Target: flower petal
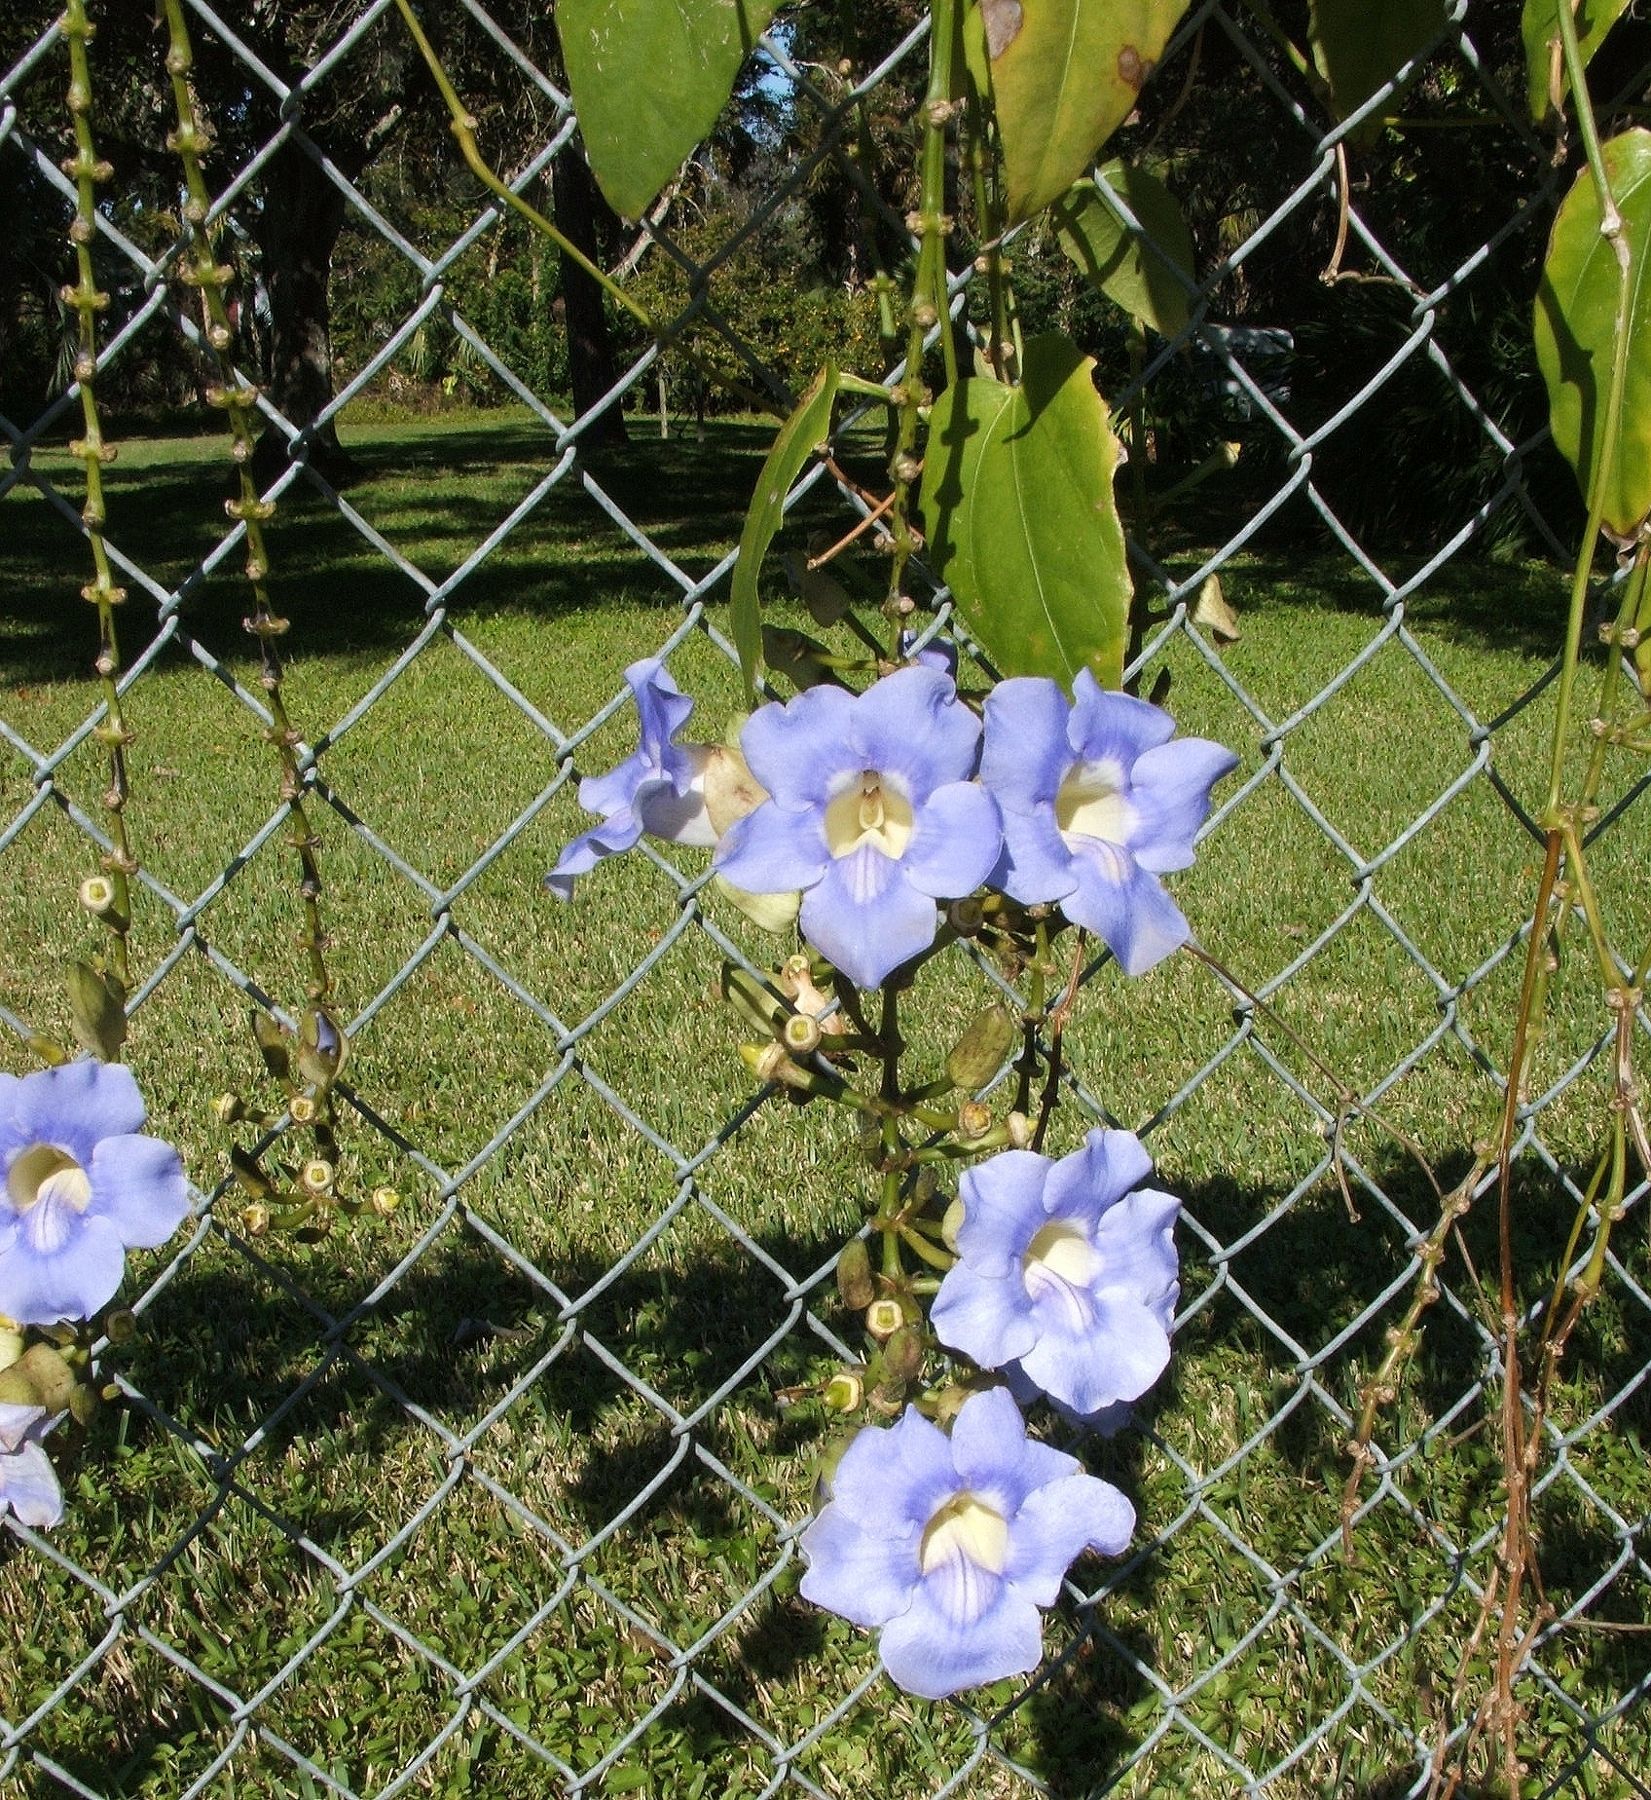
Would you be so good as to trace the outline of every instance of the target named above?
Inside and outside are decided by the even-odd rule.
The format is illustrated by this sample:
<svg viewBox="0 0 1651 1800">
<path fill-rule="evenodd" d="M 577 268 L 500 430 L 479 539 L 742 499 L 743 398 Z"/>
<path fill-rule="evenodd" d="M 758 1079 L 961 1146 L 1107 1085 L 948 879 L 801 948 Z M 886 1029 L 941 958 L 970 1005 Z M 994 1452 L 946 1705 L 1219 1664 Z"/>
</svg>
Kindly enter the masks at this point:
<svg viewBox="0 0 1651 1800">
<path fill-rule="evenodd" d="M 1101 689 L 1091 671 L 1080 669 L 1073 683 L 1074 705 L 1068 727 L 1069 743 L 1079 759 L 1087 761 L 1117 759 L 1127 771 L 1137 758 L 1172 738 L 1175 727 L 1171 715 L 1151 703 L 1125 693 Z"/>
<path fill-rule="evenodd" d="M 89 1170 L 91 1194 L 84 1217 L 106 1219 L 127 1247 L 154 1248 L 169 1239 L 189 1212 L 188 1190 L 180 1155 L 168 1142 L 141 1135 L 107 1137 L 96 1147 Z"/>
<path fill-rule="evenodd" d="M 1187 941 L 1191 928 L 1156 876 L 1138 866 L 1129 852 L 1093 839 L 1079 839 L 1073 865 L 1079 881 L 1075 892 L 1062 898 L 1062 909 L 1070 921 L 1089 928 L 1105 941 L 1128 975 L 1144 973 Z"/>
<path fill-rule="evenodd" d="M 959 1183 L 964 1217 L 956 1233 L 958 1249 L 967 1263 L 982 1275 L 997 1278 L 1019 1273 L 1021 1262 L 1037 1230 L 1046 1222 L 1044 1190 L 1054 1164 L 1046 1157 L 1027 1150 L 1007 1150 L 964 1172 Z"/>
<path fill-rule="evenodd" d="M 56 1525 L 63 1515 L 61 1490 L 49 1459 L 40 1444 L 29 1442 L 10 1455 L 0 1457 L 0 1513 L 9 1507 L 23 1524 L 35 1529 L 46 1529 Z"/>
<path fill-rule="evenodd" d="M 116 1294 L 124 1271 L 124 1250 L 117 1230 L 104 1219 L 83 1215 L 77 1228 L 58 1251 L 43 1256 L 32 1248 L 26 1234 L 20 1233 L 0 1262 L 0 1311 L 21 1324 L 43 1325 L 91 1318 Z"/>
<path fill-rule="evenodd" d="M 694 701 L 683 694 L 659 657 L 651 657 L 632 662 L 624 672 L 638 714 L 642 749 L 657 766 L 662 764 L 676 734 L 686 723 L 694 708 Z"/>
<path fill-rule="evenodd" d="M 946 1434 L 910 1406 L 892 1427 L 863 1427 L 844 1452 L 831 1479 L 830 1504 L 841 1509 L 846 1516 L 872 1531 L 917 1533 L 959 1488 Z"/>
<path fill-rule="evenodd" d="M 1003 812 L 1004 852 L 988 883 L 1027 905 L 1063 899 L 1079 885 L 1073 854 L 1059 830 L 1052 804 L 1036 812 Z"/>
<path fill-rule="evenodd" d="M 84 1167 L 89 1163 L 97 1141 L 106 1136 L 137 1132 L 145 1120 L 145 1107 L 135 1079 L 126 1065 L 80 1060 L 37 1071 L 15 1082 L 1 1098 L 9 1101 L 8 1115 L 0 1119 L 0 1155 L 8 1164 L 14 1152 L 40 1142 L 59 1146 Z"/>
<path fill-rule="evenodd" d="M 644 783 L 664 779 L 657 763 L 642 750 L 637 750 L 614 768 L 602 774 L 581 779 L 578 792 L 579 803 L 584 810 L 611 819 L 628 812 L 638 791 Z"/>
<path fill-rule="evenodd" d="M 1055 1308 L 1039 1309 L 1040 1336 L 1034 1348 L 1020 1359 L 1021 1370 L 1049 1397 L 1083 1415 L 1119 1402 L 1137 1399 L 1158 1380 L 1171 1354 L 1168 1336 L 1156 1313 L 1142 1301 L 1121 1290 L 1109 1289 L 1088 1296 L 1087 1317 L 1080 1330 Z"/>
<path fill-rule="evenodd" d="M 629 807 L 625 807 L 569 842 L 563 849 L 556 865 L 543 879 L 546 887 L 561 900 L 571 900 L 575 878 L 587 873 L 608 856 L 621 853 L 633 847 L 642 835 L 642 822 Z"/>
<path fill-rule="evenodd" d="M 942 900 L 967 896 L 983 883 L 999 859 L 1002 840 L 1001 820 L 996 803 L 984 790 L 972 783 L 961 781 L 938 787 L 916 811 L 916 828 L 899 864 L 904 878 L 918 891 Z"/>
<path fill-rule="evenodd" d="M 850 735 L 864 767 L 902 777 L 913 801 L 920 805 L 940 786 L 968 780 L 975 772 L 982 729 L 974 714 L 958 700 L 951 676 L 942 670 L 924 666 L 906 666 L 876 682 L 854 701 Z"/>
<path fill-rule="evenodd" d="M 1178 1198 L 1158 1190 L 1139 1188 L 1124 1195 L 1104 1212 L 1092 1238 L 1102 1262 L 1096 1285 L 1103 1288 L 1122 1287 L 1150 1304 L 1177 1282 L 1179 1265 L 1172 1232 L 1181 1207 Z"/>
<path fill-rule="evenodd" d="M 780 893 L 811 887 L 820 880 L 830 860 L 824 834 L 823 815 L 815 810 L 784 806 L 772 799 L 729 827 L 714 860 L 718 872 L 733 885 L 752 893 Z"/>
<path fill-rule="evenodd" d="M 1151 1159 L 1135 1133 L 1124 1130 L 1095 1128 L 1087 1134 L 1082 1147 L 1052 1165 L 1043 1195 L 1043 1206 L 1050 1217 L 1073 1219 L 1092 1227 L 1153 1171 Z"/>
<path fill-rule="evenodd" d="M 958 1691 L 1035 1669 L 1042 1656 L 1041 1620 L 1035 1604 L 1007 1581 L 997 1580 L 991 1604 L 972 1619 L 959 1619 L 948 1609 L 953 1597 L 947 1585 L 937 1582 L 938 1571 L 918 1587 L 909 1610 L 883 1627 L 879 1648 L 885 1669 L 900 1688 L 925 1698 L 940 1699 Z"/>
<path fill-rule="evenodd" d="M 999 682 L 984 705 L 985 732 L 980 771 L 981 781 L 997 798 L 1005 813 L 1027 813 L 1052 807 L 1064 775 L 1075 759 L 1067 734 L 1072 707 L 1054 680 L 1040 677 L 1015 677 Z"/>
<path fill-rule="evenodd" d="M 1015 1588 L 1040 1607 L 1055 1605 L 1068 1567 L 1085 1548 L 1115 1557 L 1126 1549 L 1136 1525 L 1135 1508 L 1115 1486 L 1087 1474 L 1074 1473 L 1044 1485 L 1031 1494 L 1012 1522 L 1005 1575 Z"/>
<path fill-rule="evenodd" d="M 803 1597 L 866 1627 L 877 1627 L 906 1610 L 920 1577 L 918 1532 L 901 1535 L 882 1527 L 863 1527 L 837 1502 L 828 1503 L 802 1534 L 801 1545 L 810 1562 L 799 1587 Z"/>
<path fill-rule="evenodd" d="M 999 1387 L 974 1395 L 960 1408 L 952 1432 L 952 1456 L 961 1482 L 971 1491 L 978 1494 L 1011 1523 L 1029 1495 L 1042 1486 L 1078 1471 L 1078 1460 L 1028 1435 L 1018 1406 L 1008 1389 Z"/>
<path fill-rule="evenodd" d="M 754 712 L 741 730 L 741 748 L 751 772 L 776 800 L 787 806 L 824 807 L 834 776 L 864 766 L 850 736 L 855 697 L 842 688 L 821 686 L 809 689 L 784 706 L 771 702 Z"/>
<path fill-rule="evenodd" d="M 0 1453 L 11 1454 L 33 1435 L 38 1435 L 38 1429 L 48 1417 L 46 1409 L 39 1405 L 15 1402 L 0 1402 Z"/>
<path fill-rule="evenodd" d="M 933 942 L 938 922 L 935 901 L 906 882 L 899 863 L 867 843 L 843 857 L 830 860 L 820 880 L 804 896 L 798 921 L 806 938 L 859 988 L 876 988 L 896 968 L 923 952 Z"/>
<path fill-rule="evenodd" d="M 931 1324 L 941 1344 L 972 1359 L 980 1368 L 996 1370 L 1026 1354 L 1036 1342 L 1037 1331 L 1026 1302 L 1024 1288 L 1012 1277 L 988 1278 L 964 1262 L 958 1262 L 947 1272 L 932 1305 Z"/>
<path fill-rule="evenodd" d="M 1238 766 L 1238 757 L 1222 745 L 1206 739 L 1176 739 L 1148 752 L 1138 760 L 1130 775 L 1135 821 L 1128 844 L 1140 865 L 1156 874 L 1184 868 L 1194 860 L 1193 841 L 1209 811 L 1212 786 Z"/>
</svg>

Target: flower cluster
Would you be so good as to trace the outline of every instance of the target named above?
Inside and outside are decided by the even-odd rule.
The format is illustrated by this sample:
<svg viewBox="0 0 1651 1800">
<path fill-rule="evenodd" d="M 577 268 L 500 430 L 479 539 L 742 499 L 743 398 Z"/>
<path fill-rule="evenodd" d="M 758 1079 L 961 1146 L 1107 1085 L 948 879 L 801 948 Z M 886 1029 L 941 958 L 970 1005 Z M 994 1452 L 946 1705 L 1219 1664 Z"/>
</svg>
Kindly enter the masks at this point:
<svg viewBox="0 0 1651 1800">
<path fill-rule="evenodd" d="M 114 1298 L 123 1276 L 127 1247 L 156 1247 L 170 1237 L 188 1211 L 187 1185 L 178 1153 L 168 1144 L 140 1133 L 146 1112 L 132 1073 L 121 1065 L 81 1060 L 20 1077 L 0 1076 L 0 1319 L 0 1510 L 37 1529 L 57 1524 L 63 1509 L 60 1488 L 42 1441 L 75 1395 L 76 1380 L 68 1362 L 47 1342 L 25 1351 L 22 1327 L 58 1328 L 90 1321 Z M 61 1343 L 74 1335 L 55 1332 Z"/>
<path fill-rule="evenodd" d="M 819 1096 L 860 1108 L 881 1180 L 879 1266 L 859 1239 L 838 1260 L 844 1304 L 863 1313 L 872 1353 L 819 1390 L 830 1410 L 898 1415 L 894 1425 L 865 1425 L 845 1447 L 803 1537 L 803 1596 L 879 1633 L 881 1662 L 897 1685 L 931 1699 L 1035 1668 L 1043 1650 L 1040 1610 L 1055 1604 L 1070 1564 L 1084 1551 L 1121 1555 L 1135 1526 L 1128 1499 L 1028 1433 L 1019 1406 L 1042 1397 L 1069 1420 L 1110 1433 L 1166 1369 L 1179 1288 L 1175 1197 L 1147 1185 L 1152 1163 L 1133 1133 L 1094 1129 L 1072 1155 L 1047 1157 L 1023 1112 L 998 1123 L 977 1099 L 937 1112 L 932 1095 L 986 1088 L 1011 1050 L 1018 1026 L 1005 1007 L 988 1008 L 952 1049 L 942 1081 L 904 1087 L 892 996 L 876 1029 L 850 994 L 820 995 L 831 974 L 800 954 L 764 985 L 731 973 L 724 988 L 745 1019 L 777 1040 L 742 1051 L 753 1070 L 803 1100 Z M 957 691 L 955 661 L 903 638 L 908 663 L 856 693 L 826 677 L 744 720 L 737 748 L 677 742 L 692 707 L 656 660 L 626 671 L 642 729 L 638 752 L 579 792 L 602 822 L 569 845 L 546 881 L 560 897 L 602 858 L 652 836 L 714 846 L 713 869 L 735 893 L 765 898 L 853 988 L 890 987 L 937 944 L 945 905 L 955 930 L 984 932 L 1014 974 L 1031 962 L 1045 980 L 1053 915 L 1096 933 L 1129 976 L 1146 971 L 1187 940 L 1190 928 L 1160 878 L 1189 864 L 1214 783 L 1236 766 L 1233 754 L 1206 739 L 1179 739 L 1163 710 L 1078 675 L 1071 700 L 1047 678 L 1006 679 L 975 710 Z M 961 1366 L 962 1381 L 912 1394 L 935 1345 Z M 964 1173 L 948 1207 L 932 1170 L 949 1157 L 986 1157 Z M 884 1065 L 875 1095 L 853 1086 L 852 1057 L 870 1053 Z M 1020 1092 L 1030 1094 L 1033 1044 L 1026 1045 Z M 914 1146 L 901 1133 L 904 1118 L 926 1135 Z M 1043 1117 L 1058 1094 L 1051 1065 Z"/>
<path fill-rule="evenodd" d="M 875 987 L 934 944 L 939 902 L 963 899 L 985 885 L 1024 905 L 1056 903 L 1070 920 L 1097 933 L 1131 975 L 1148 969 L 1186 940 L 1190 928 L 1158 877 L 1189 865 L 1215 782 L 1237 765 L 1232 752 L 1205 739 L 1174 739 L 1170 716 L 1148 702 L 1101 689 L 1087 671 L 1078 674 L 1071 703 L 1053 680 L 1025 677 L 1002 682 L 985 703 L 984 724 L 961 698 L 943 658 L 933 657 L 889 673 L 859 695 L 826 684 L 761 708 L 745 722 L 738 750 L 675 741 L 693 707 L 655 658 L 625 671 L 641 723 L 641 747 L 614 771 L 581 783 L 580 802 L 603 821 L 567 845 L 546 884 L 566 899 L 577 876 L 648 834 L 672 841 L 715 845 L 715 868 L 733 887 L 763 895 L 799 893 L 803 936 L 858 987 Z"/>
</svg>

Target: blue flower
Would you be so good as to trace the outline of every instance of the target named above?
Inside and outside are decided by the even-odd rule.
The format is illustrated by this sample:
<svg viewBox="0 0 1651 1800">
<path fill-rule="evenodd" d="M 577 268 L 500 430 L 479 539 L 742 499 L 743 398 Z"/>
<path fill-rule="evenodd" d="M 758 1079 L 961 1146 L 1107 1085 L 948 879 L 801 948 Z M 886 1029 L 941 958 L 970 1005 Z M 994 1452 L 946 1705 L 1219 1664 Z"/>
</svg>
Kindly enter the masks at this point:
<svg viewBox="0 0 1651 1800">
<path fill-rule="evenodd" d="M 188 1211 L 188 1190 L 180 1158 L 171 1144 L 138 1134 L 146 1113 L 135 1080 L 125 1066 L 80 1061 L 18 1077 L 0 1075 L 0 1311 L 19 1323 L 40 1325 L 91 1318 L 113 1297 L 123 1276 L 126 1247 L 156 1247 L 170 1237 Z"/>
<path fill-rule="evenodd" d="M 912 663 L 940 670 L 955 682 L 959 660 L 957 646 L 945 638 L 933 637 L 920 644 L 921 632 L 905 626 L 899 633 L 899 650 L 901 657 Z"/>
<path fill-rule="evenodd" d="M 1162 709 L 1126 694 L 1103 690 L 1086 669 L 1074 681 L 1075 703 L 1069 704 L 1055 682 L 1034 676 L 1000 682 L 986 702 L 981 778 L 1002 808 L 1006 851 L 991 883 L 1025 904 L 1058 901 L 1067 918 L 1101 936 L 1130 975 L 1143 973 L 1187 940 L 1190 926 L 1157 877 L 1193 862 L 1193 839 L 1208 813 L 1212 785 L 1236 766 L 1238 758 L 1223 746 L 1202 738 L 1173 740 L 1174 723 Z"/>
<path fill-rule="evenodd" d="M 672 841 L 709 846 L 719 839 L 706 806 L 704 775 L 714 747 L 706 745 L 679 745 L 674 740 L 693 710 L 694 702 L 682 694 L 658 657 L 633 662 L 624 672 L 640 719 L 640 747 L 613 771 L 580 781 L 579 800 L 584 810 L 601 815 L 602 822 L 568 843 L 544 883 L 559 898 L 570 899 L 575 878 L 591 870 L 603 858 L 632 848 L 644 833 Z"/>
<path fill-rule="evenodd" d="M 0 1402 L 0 1515 L 9 1509 L 24 1524 L 40 1530 L 56 1525 L 62 1517 L 63 1507 L 60 1487 L 49 1460 L 39 1441 L 50 1419 L 45 1409 L 40 1406 Z"/>
<path fill-rule="evenodd" d="M 1055 1605 L 1067 1567 L 1086 1547 L 1114 1556 L 1125 1550 L 1136 1523 L 1132 1505 L 1115 1487 L 1081 1472 L 1077 1460 L 1029 1437 L 1010 1394 L 999 1388 L 973 1395 L 960 1409 L 949 1438 L 912 1406 L 892 1428 L 864 1428 L 849 1445 L 832 1477 L 830 1499 L 801 1537 L 809 1566 L 800 1586 L 804 1597 L 865 1627 L 881 1627 L 880 1658 L 895 1683 L 931 1700 L 1035 1668 L 1042 1654 L 1040 1609 Z"/>
<path fill-rule="evenodd" d="M 1128 1131 L 1096 1129 L 1079 1151 L 1057 1161 L 1029 1151 L 1005 1151 L 964 1174 L 959 1185 L 964 1218 L 954 1234 L 959 1259 L 942 1281 L 930 1315 L 938 1339 L 986 1369 L 1005 1369 L 1017 1383 L 1026 1380 L 1069 1412 L 1107 1429 L 1118 1421 L 1111 1409 L 1145 1394 L 1168 1364 L 1170 1328 L 1180 1289 L 1173 1229 L 1180 1203 L 1172 1196 L 1140 1185 L 1153 1167 L 1138 1139 Z"/>
<path fill-rule="evenodd" d="M 810 689 L 787 704 L 765 705 L 748 720 L 741 738 L 746 761 L 771 798 L 729 829 L 716 858 L 718 870 L 731 884 L 754 893 L 803 891 L 800 922 L 804 935 L 857 986 L 873 987 L 932 943 L 937 927 L 936 900 L 964 897 L 980 885 L 997 861 L 1002 841 L 997 805 L 973 780 L 981 728 L 944 671 L 915 665 L 894 671 L 858 696 L 830 686 Z"/>
</svg>

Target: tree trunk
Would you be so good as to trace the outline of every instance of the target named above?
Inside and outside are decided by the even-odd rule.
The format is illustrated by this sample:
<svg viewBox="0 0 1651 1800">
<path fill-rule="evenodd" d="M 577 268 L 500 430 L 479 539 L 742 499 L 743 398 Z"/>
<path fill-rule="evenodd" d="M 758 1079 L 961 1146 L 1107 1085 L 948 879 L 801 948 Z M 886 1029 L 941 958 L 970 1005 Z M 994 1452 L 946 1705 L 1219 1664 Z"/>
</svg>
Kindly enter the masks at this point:
<svg viewBox="0 0 1651 1800">
<path fill-rule="evenodd" d="M 600 284 L 565 253 L 561 255 L 561 286 L 567 331 L 571 387 L 576 417 L 583 417 L 620 378 Z M 601 200 L 584 157 L 571 143 L 554 159 L 552 186 L 556 225 L 589 260 L 601 264 L 596 221 Z M 629 441 L 620 405 L 616 400 L 583 438 L 587 445 L 620 444 Z"/>
<path fill-rule="evenodd" d="M 328 286 L 332 256 L 345 218 L 345 197 L 303 149 L 289 142 L 267 164 L 259 232 L 264 278 L 270 303 L 272 348 L 268 397 L 294 426 L 311 426 L 333 397 Z M 309 462 L 335 488 L 359 479 L 363 471 L 341 446 L 330 420 L 310 443 Z M 269 485 L 290 458 L 285 435 L 271 426 L 261 434 L 252 465 L 260 487 Z"/>
</svg>

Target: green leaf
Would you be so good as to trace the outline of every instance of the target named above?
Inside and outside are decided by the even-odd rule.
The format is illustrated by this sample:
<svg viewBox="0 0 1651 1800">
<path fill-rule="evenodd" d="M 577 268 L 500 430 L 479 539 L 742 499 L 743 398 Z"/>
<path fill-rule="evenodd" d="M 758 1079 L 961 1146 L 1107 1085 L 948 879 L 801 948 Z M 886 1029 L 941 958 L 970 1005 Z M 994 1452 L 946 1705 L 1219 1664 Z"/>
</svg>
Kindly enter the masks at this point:
<svg viewBox="0 0 1651 1800">
<path fill-rule="evenodd" d="M 1558 0 L 1525 0 L 1521 28 L 1527 64 L 1528 102 L 1533 119 L 1541 124 L 1557 106 L 1562 107 L 1570 87 L 1559 52 Z M 1583 0 L 1575 10 L 1581 60 L 1585 68 L 1615 23 L 1627 9 L 1631 0 Z"/>
<path fill-rule="evenodd" d="M 729 99 L 742 64 L 775 11 L 775 0 L 559 0 L 555 12 L 567 74 L 593 173 L 610 204 L 623 216 L 639 218 L 710 130 Z"/>
<path fill-rule="evenodd" d="M 783 425 L 766 459 L 746 517 L 733 576 L 731 600 L 731 626 L 748 698 L 754 698 L 756 672 L 761 658 L 761 633 L 758 579 L 761 562 L 782 520 L 786 496 L 816 445 L 828 438 L 839 377 L 835 364 L 826 365 Z"/>
<path fill-rule="evenodd" d="M 936 569 L 947 583 L 970 631 L 1005 675 L 1033 674 L 1053 677 L 1066 684 L 1086 666 L 1106 688 L 1121 686 L 1131 590 L 1123 532 L 1112 490 L 1118 454 L 1106 407 L 1090 379 L 1094 362 L 1065 339 L 1053 334 L 1027 340 L 1019 388 L 977 375 L 948 388 L 932 410 L 921 497 Z"/>
<path fill-rule="evenodd" d="M 1103 142 L 1128 117 L 1185 8 L 1188 0 L 1023 0 L 979 0 L 986 32 L 995 106 L 1002 139 L 1009 223 L 1023 220 L 1058 198 L 1087 171 Z"/>
<path fill-rule="evenodd" d="M 1329 86 L 1337 118 L 1346 119 L 1389 82 L 1397 71 L 1424 49 L 1446 24 L 1448 0 L 1311 0 L 1309 32 L 1315 64 Z M 1381 124 L 1370 120 L 1354 136 L 1369 141 L 1379 134 Z"/>
<path fill-rule="evenodd" d="M 77 961 L 69 967 L 68 980 L 72 1029 L 77 1040 L 84 1049 L 105 1062 L 117 1061 L 126 1036 L 127 1023 L 119 984 L 112 977 L 95 969 L 86 961 Z"/>
<path fill-rule="evenodd" d="M 1627 376 L 1618 441 L 1607 457 L 1604 435 L 1619 290 L 1618 264 L 1609 242 L 1600 234 L 1601 210 L 1588 170 L 1582 170 L 1556 217 L 1537 298 L 1534 328 L 1538 360 L 1548 391 L 1554 441 L 1575 470 L 1585 497 L 1591 499 L 1600 466 L 1607 463 L 1603 516 L 1606 527 L 1625 539 L 1635 534 L 1651 512 L 1651 232 L 1651 131 L 1636 127 L 1602 146 L 1608 184 L 1621 216 L 1632 261 Z"/>
<path fill-rule="evenodd" d="M 1144 229 L 1144 236 L 1126 227 L 1096 183 L 1078 182 L 1052 210 L 1062 248 L 1093 286 L 1138 321 L 1171 338 L 1189 323 L 1189 295 L 1175 271 L 1194 278 L 1194 254 L 1191 236 L 1180 207 L 1164 183 L 1148 172 L 1114 159 L 1099 172 L 1107 187 L 1123 201 Z"/>
</svg>

